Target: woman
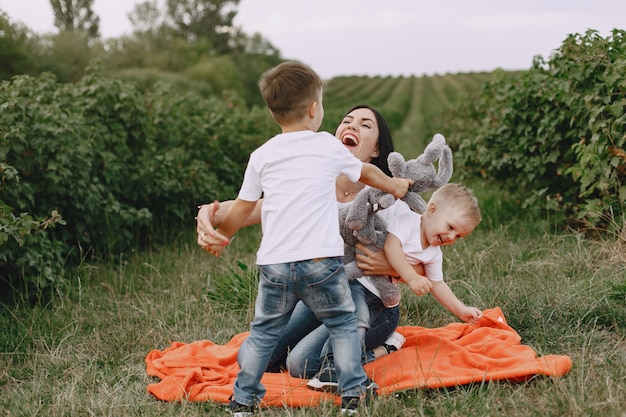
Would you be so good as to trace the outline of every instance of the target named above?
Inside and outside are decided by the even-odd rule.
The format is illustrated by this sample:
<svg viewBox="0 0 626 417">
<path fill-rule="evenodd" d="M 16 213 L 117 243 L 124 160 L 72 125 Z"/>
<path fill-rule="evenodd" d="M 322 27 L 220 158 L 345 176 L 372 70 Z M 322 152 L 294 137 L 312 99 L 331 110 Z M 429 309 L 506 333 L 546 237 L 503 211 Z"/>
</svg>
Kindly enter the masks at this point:
<svg viewBox="0 0 626 417">
<path fill-rule="evenodd" d="M 324 359 L 325 343 L 329 335 L 322 324 L 304 304 L 300 303 L 296 308 L 285 331 L 285 335 L 279 341 L 267 371 L 277 371 L 286 366 L 291 375 L 303 378 L 312 378 L 321 369 Z M 394 149 L 390 132 L 382 115 L 373 108 L 359 104 L 347 112 L 334 134 L 356 157 L 363 161 L 372 163 L 388 174 L 387 157 Z M 364 361 L 372 360 L 376 357 L 387 353 L 386 349 L 380 348 L 394 332 L 399 322 L 399 307 L 384 308 L 381 303 L 371 302 L 369 316 L 359 321 L 359 326 L 365 328 L 365 346 L 368 351 Z M 212 227 L 220 224 L 231 203 L 229 201 L 222 203 L 215 202 L 200 207 L 197 218 L 198 244 L 204 247 L 226 241 L 223 236 L 216 234 Z M 362 246 L 357 246 L 365 255 L 357 255 L 357 265 L 363 270 L 365 275 L 397 275 L 390 266 L 382 252 L 373 252 Z M 358 192 L 365 186 L 361 182 L 353 183 L 341 175 L 336 182 L 336 196 L 339 207 L 351 203 Z M 260 220 L 261 201 L 245 223 L 245 225 L 258 224 Z M 377 352 L 372 352 L 375 347 Z"/>
</svg>

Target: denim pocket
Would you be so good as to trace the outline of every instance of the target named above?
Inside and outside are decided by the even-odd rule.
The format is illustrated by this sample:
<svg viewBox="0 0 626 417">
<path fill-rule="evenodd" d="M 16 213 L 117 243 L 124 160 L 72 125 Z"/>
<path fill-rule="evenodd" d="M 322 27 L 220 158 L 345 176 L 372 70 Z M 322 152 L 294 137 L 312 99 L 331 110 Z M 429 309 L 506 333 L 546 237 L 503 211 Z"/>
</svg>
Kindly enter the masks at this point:
<svg viewBox="0 0 626 417">
<path fill-rule="evenodd" d="M 329 258 L 329 261 L 322 264 L 326 266 L 322 269 L 318 269 L 316 274 L 309 276 L 307 286 L 310 293 L 310 300 L 314 301 L 317 308 L 324 309 L 335 308 L 344 304 L 347 298 L 351 299 L 348 283 L 345 275 L 345 271 L 341 262 L 334 261 L 335 258 Z"/>
<path fill-rule="evenodd" d="M 261 307 L 263 315 L 269 315 L 282 314 L 286 311 L 288 298 L 288 287 L 283 278 L 278 274 L 271 273 L 279 271 L 272 271 L 272 266 L 264 266 L 260 268 L 260 281 L 258 297 L 261 297 L 259 302 L 256 303 Z"/>
</svg>

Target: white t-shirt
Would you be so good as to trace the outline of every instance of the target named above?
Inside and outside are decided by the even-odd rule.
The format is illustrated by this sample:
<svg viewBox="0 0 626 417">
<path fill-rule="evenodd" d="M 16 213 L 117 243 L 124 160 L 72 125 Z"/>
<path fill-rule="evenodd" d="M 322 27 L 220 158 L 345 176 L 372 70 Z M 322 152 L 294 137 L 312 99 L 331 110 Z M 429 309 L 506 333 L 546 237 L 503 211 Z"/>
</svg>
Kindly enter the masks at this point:
<svg viewBox="0 0 626 417">
<path fill-rule="evenodd" d="M 392 206 L 386 209 L 378 211 L 377 215 L 384 221 L 387 226 L 387 231 L 393 233 L 402 243 L 403 247 L 403 251 L 409 262 L 414 265 L 422 263 L 424 267 L 427 278 L 433 281 L 439 281 L 443 280 L 442 264 L 443 260 L 442 252 L 440 247 L 431 246 L 425 250 L 422 250 L 420 233 L 421 215 L 412 211 L 404 201 L 400 200 L 396 200 Z M 369 276 L 364 276 L 357 279 L 362 285 L 375 295 L 380 298 L 380 294 L 377 288 L 373 284 Z M 352 203 L 343 203 L 340 207 L 348 205 Z"/>
<path fill-rule="evenodd" d="M 257 255 L 257 264 L 262 265 L 291 262 L 323 257 L 344 256 L 343 242 L 339 230 L 336 197 L 336 178 L 343 173 L 354 183 L 361 178 L 362 162 L 348 151 L 337 138 L 326 132 L 300 131 L 276 135 L 251 154 L 238 197 L 246 201 L 255 201 L 263 197 L 261 220 L 263 235 Z"/>
<path fill-rule="evenodd" d="M 403 213 L 410 213 L 411 211 L 407 204 L 401 200 L 396 200 L 393 205 L 386 209 L 381 210 L 377 211 L 376 215 L 380 218 L 387 224 L 389 223 L 391 219 Z M 362 285 L 375 295 L 380 298 L 380 294 L 377 288 L 373 284 L 369 276 L 363 276 L 356 279 L 362 284 Z M 338 203 L 339 208 L 348 206 L 353 203 Z"/>
<path fill-rule="evenodd" d="M 403 251 L 409 263 L 415 265 L 422 263 L 425 270 L 425 276 L 432 281 L 439 281 L 443 280 L 443 257 L 441 248 L 438 246 L 430 246 L 425 249 L 422 248 L 420 231 L 421 219 L 421 215 L 410 210 L 391 218 L 387 224 L 387 231 L 397 237 L 402 244 Z"/>
</svg>

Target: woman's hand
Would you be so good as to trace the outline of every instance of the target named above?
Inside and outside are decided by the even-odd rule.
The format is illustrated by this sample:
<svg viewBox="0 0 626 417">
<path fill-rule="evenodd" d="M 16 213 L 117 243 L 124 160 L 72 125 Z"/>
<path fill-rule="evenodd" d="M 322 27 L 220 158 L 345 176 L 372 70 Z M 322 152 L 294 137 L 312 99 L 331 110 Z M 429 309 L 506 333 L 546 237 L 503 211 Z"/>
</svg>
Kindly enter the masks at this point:
<svg viewBox="0 0 626 417">
<path fill-rule="evenodd" d="M 216 214 L 220 208 L 219 202 L 217 200 L 210 204 L 206 204 L 199 207 L 198 213 L 196 218 L 197 224 L 197 234 L 198 232 L 197 244 L 209 252 L 214 253 L 208 248 L 211 246 L 225 246 L 229 240 L 224 236 L 214 231 L 213 224 L 215 220 Z"/>
<path fill-rule="evenodd" d="M 210 245 L 203 248 L 205 250 L 213 255 L 217 257 L 220 257 L 223 252 L 225 248 L 225 246 L 221 245 Z"/>
<path fill-rule="evenodd" d="M 382 276 L 396 276 L 398 275 L 389 263 L 383 251 L 369 248 L 361 243 L 355 244 L 355 248 L 362 252 L 362 253 L 357 252 L 356 257 L 357 266 L 362 270 L 364 275 L 369 276 L 379 275 Z"/>
</svg>

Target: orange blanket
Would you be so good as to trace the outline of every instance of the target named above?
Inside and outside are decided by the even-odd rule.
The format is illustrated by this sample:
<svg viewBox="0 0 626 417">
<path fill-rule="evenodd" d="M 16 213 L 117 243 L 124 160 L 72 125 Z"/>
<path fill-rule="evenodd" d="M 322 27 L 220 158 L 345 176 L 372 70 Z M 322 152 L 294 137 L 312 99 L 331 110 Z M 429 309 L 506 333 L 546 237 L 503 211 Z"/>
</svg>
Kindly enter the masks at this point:
<svg viewBox="0 0 626 417">
<path fill-rule="evenodd" d="M 501 309 L 497 308 L 484 311 L 483 317 L 477 326 L 463 323 L 454 323 L 441 328 L 428 328 L 413 326 L 398 327 L 398 331 L 408 339 L 402 349 L 366 365 L 365 369 L 369 376 L 381 387 L 379 394 L 384 396 L 398 391 L 420 388 L 440 388 L 493 380 L 523 380 L 536 375 L 559 377 L 570 371 L 572 365 L 569 357 L 552 355 L 539 357 L 532 348 L 520 344 L 521 338 L 507 323 Z M 160 378 L 159 382 L 148 385 L 148 392 L 160 400 L 171 401 L 179 400 L 228 402 L 239 369 L 236 359 L 239 347 L 246 337 L 247 333 L 235 335 L 226 345 L 218 345 L 206 340 L 188 344 L 175 342 L 165 350 L 154 350 L 148 353 L 146 361 L 148 375 Z M 285 373 L 265 373 L 262 380 L 267 390 L 262 406 L 314 406 L 325 400 L 338 402 L 339 398 L 331 394 L 317 392 L 306 388 L 306 380 L 291 377 Z"/>
</svg>

